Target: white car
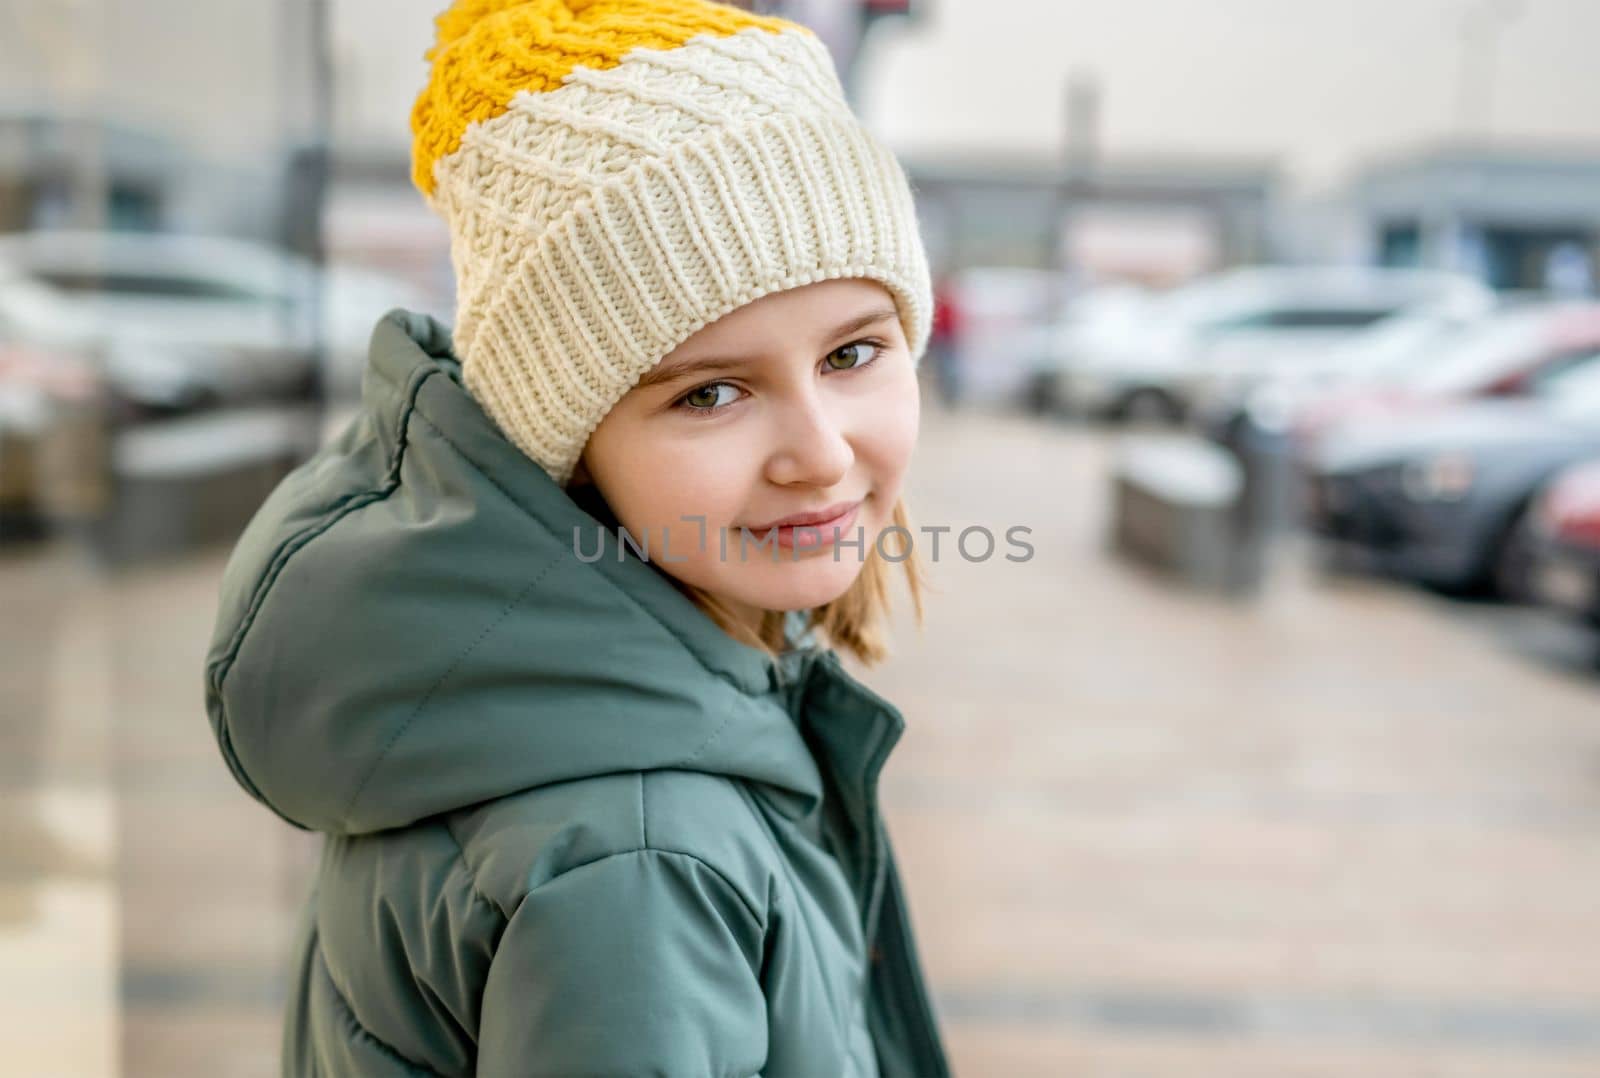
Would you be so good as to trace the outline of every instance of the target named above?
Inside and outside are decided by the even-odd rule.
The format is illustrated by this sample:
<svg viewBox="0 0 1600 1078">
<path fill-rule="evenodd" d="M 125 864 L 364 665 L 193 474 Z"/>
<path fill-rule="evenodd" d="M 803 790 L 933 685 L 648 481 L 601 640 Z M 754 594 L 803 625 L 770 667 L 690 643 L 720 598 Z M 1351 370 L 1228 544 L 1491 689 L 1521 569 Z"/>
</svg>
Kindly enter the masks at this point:
<svg viewBox="0 0 1600 1078">
<path fill-rule="evenodd" d="M 1327 399 L 1393 380 L 1399 373 L 1425 363 L 1430 356 L 1450 351 L 1493 319 L 1496 308 L 1464 304 L 1456 308 L 1436 308 L 1395 315 L 1327 351 L 1301 367 L 1278 371 L 1232 395 L 1219 394 L 1197 406 L 1203 427 L 1215 431 L 1246 419 L 1262 430 L 1275 433 L 1287 430 L 1296 414 Z"/>
<path fill-rule="evenodd" d="M 188 234 L 43 230 L 0 235 L 0 338 L 83 356 L 119 394 L 136 403 L 179 411 L 221 402 L 301 395 L 315 379 L 331 400 L 357 395 L 372 327 L 391 306 L 425 307 L 428 301 L 407 283 L 376 273 L 342 266 L 319 271 L 308 260 L 265 245 L 239 239 Z M 326 341 L 327 366 L 317 369 L 315 342 Z"/>
<path fill-rule="evenodd" d="M 1051 406 L 1072 412 L 1121 418 L 1179 419 L 1206 401 L 1243 396 L 1251 387 L 1290 370 L 1310 371 L 1341 362 L 1335 347 L 1389 319 L 1426 312 L 1463 312 L 1491 306 L 1494 297 L 1488 288 L 1465 276 L 1437 271 L 1367 267 L 1249 267 L 1209 276 L 1146 302 L 1132 317 L 1126 309 L 1113 318 L 1063 325 L 1039 354 L 1040 384 L 1048 386 Z"/>
</svg>

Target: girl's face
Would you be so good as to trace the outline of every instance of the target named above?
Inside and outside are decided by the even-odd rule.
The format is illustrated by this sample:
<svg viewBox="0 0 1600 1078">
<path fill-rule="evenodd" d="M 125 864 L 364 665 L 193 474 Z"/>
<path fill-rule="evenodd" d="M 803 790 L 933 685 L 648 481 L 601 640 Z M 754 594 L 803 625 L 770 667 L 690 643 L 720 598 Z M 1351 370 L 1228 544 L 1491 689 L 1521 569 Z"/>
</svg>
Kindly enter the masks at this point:
<svg viewBox="0 0 1600 1078">
<path fill-rule="evenodd" d="M 761 611 L 806 609 L 831 601 L 849 589 L 882 529 L 889 525 L 919 429 L 919 394 L 916 374 L 892 296 L 881 284 L 865 279 L 838 279 L 765 295 L 701 329 L 672 351 L 611 409 L 588 441 L 572 482 L 593 482 L 620 524 L 660 569 L 727 602 L 754 626 Z M 813 529 L 766 530 L 770 523 L 799 514 L 838 512 L 844 514 Z"/>
</svg>

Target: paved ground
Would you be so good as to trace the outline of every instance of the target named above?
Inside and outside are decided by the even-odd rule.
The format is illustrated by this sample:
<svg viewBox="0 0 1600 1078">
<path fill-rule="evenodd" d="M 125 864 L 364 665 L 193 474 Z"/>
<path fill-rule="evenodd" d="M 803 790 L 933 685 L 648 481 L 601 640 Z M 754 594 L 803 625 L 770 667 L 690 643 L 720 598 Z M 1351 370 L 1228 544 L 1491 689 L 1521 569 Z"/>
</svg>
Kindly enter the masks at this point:
<svg viewBox="0 0 1600 1078">
<path fill-rule="evenodd" d="M 884 773 L 884 797 L 954 1061 L 962 1075 L 1600 1075 L 1600 759 L 1600 684 L 1589 639 L 1544 617 L 1455 604 L 1381 584 L 1311 580 L 1288 556 L 1258 601 L 1234 603 L 1182 593 L 1104 553 L 1107 435 L 929 410 L 910 503 L 919 524 L 1032 528 L 1032 560 L 967 563 L 943 549 L 921 634 L 902 616 L 895 659 L 864 676 L 903 709 L 910 727 Z M 18 1075 L 275 1075 L 281 959 L 310 844 L 236 789 L 215 752 L 200 703 L 201 667 L 224 550 L 102 581 L 69 551 L 51 547 L 0 559 L 7 616 L 0 628 L 0 1041 Z"/>
</svg>

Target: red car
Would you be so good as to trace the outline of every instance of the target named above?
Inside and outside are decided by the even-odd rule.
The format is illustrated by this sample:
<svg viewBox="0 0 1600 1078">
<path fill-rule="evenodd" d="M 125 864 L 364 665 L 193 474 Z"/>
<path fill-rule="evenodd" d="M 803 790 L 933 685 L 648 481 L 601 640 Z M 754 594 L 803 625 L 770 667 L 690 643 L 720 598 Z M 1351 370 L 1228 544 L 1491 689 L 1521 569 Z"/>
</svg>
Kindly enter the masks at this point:
<svg viewBox="0 0 1600 1078">
<path fill-rule="evenodd" d="M 1390 416 L 1400 419 L 1472 398 L 1524 396 L 1537 381 L 1578 364 L 1600 359 L 1600 302 L 1568 301 L 1519 304 L 1475 322 L 1425 354 L 1407 358 L 1406 367 L 1381 371 L 1361 387 L 1321 398 L 1302 407 L 1292 420 L 1290 434 L 1295 451 L 1304 457 L 1327 431 L 1343 423 Z"/>
<path fill-rule="evenodd" d="M 1532 580 L 1534 595 L 1546 604 L 1568 610 L 1600 627 L 1600 458 L 1568 468 L 1557 476 L 1538 499 L 1534 511 L 1536 539 Z"/>
</svg>

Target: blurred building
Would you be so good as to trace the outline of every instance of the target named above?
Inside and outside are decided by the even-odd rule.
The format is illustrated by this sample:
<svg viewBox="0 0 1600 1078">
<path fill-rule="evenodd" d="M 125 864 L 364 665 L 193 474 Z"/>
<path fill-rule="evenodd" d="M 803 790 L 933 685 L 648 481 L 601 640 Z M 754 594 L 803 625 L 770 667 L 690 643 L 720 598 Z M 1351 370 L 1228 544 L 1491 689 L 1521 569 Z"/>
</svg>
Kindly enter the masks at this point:
<svg viewBox="0 0 1600 1078">
<path fill-rule="evenodd" d="M 903 156 L 917 195 L 931 258 L 944 271 L 979 265 L 1054 267 L 1059 259 L 1074 269 L 1095 276 L 1167 284 L 1210 269 L 1274 258 L 1270 220 L 1280 184 L 1278 168 L 1269 161 L 1198 158 L 1108 158 L 1087 171 L 1072 168 L 1060 155 L 1041 154 Z"/>
<path fill-rule="evenodd" d="M 211 158 L 162 130 L 124 122 L 109 116 L 12 106 L 0 109 L 0 232 L 91 224 L 113 229 L 219 232 L 261 238 L 272 236 L 277 220 L 268 208 L 275 206 L 284 186 L 280 162 L 270 159 L 264 163 Z M 93 211 L 92 221 L 80 217 L 86 205 Z"/>
<path fill-rule="evenodd" d="M 105 224 L 114 228 L 159 228 L 169 210 L 179 160 L 170 142 L 155 135 L 93 116 L 73 116 L 14 107 L 0 111 L 0 232 L 45 227 L 70 222 L 75 201 L 75 185 L 84 182 L 84 150 L 91 147 L 98 158 L 94 182 L 104 190 Z"/>
<path fill-rule="evenodd" d="M 455 283 L 448 227 L 428 206 L 411 181 L 411 146 L 380 139 L 345 140 L 333 147 L 321 221 L 327 258 L 334 263 L 371 267 L 404 279 L 433 300 L 436 306 L 428 312 L 447 322 L 452 320 Z"/>
<path fill-rule="evenodd" d="M 288 0 L 273 4 L 195 4 L 173 0 L 65 0 L 12 6 L 0 42 L 0 129 L 0 166 L 7 189 L 0 228 L 71 224 L 218 232 L 258 239 L 282 234 L 285 146 L 298 140 L 325 107 L 316 97 L 315 0 Z"/>
<path fill-rule="evenodd" d="M 1462 268 L 1499 289 L 1539 289 L 1577 295 L 1594 294 L 1600 248 L 1600 146 L 1560 149 L 1524 149 L 1462 144 L 1418 150 L 1374 163 L 1356 175 L 1345 198 L 1367 234 L 1373 261 L 1384 265 Z"/>
</svg>

